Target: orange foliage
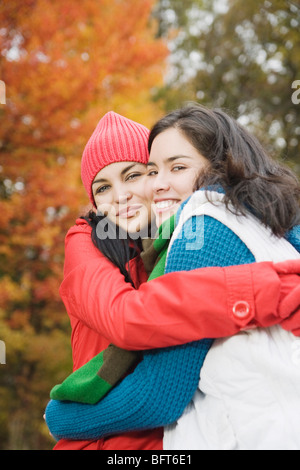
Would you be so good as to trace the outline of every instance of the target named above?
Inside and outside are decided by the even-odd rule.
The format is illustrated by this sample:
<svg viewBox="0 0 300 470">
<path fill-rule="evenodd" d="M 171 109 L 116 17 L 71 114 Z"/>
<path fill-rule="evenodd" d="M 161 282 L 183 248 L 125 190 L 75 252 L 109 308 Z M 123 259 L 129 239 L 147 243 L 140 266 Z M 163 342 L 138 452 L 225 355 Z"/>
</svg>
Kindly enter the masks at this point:
<svg viewBox="0 0 300 470">
<path fill-rule="evenodd" d="M 55 337 L 56 350 L 65 350 L 57 346 L 61 337 L 52 333 L 57 330 L 66 330 L 66 314 L 58 295 L 59 284 L 62 278 L 65 234 L 88 202 L 82 188 L 80 177 L 80 160 L 84 146 L 100 118 L 111 109 L 150 127 L 159 113 L 158 105 L 151 102 L 151 89 L 161 85 L 167 49 L 164 43 L 155 38 L 155 25 L 149 18 L 155 0 L 63 0 L 8 0 L 0 3 L 0 79 L 6 84 L 6 105 L 0 105 L 0 205 L 1 217 L 0 242 L 0 339 L 7 343 L 7 362 L 11 367 L 4 372 L 14 374 L 24 385 L 35 380 L 35 372 L 42 364 L 51 362 L 51 338 Z M 26 357 L 30 359 L 25 378 L 21 380 L 22 370 L 13 360 L 26 345 Z M 7 424 L 6 437 L 0 433 L 2 445 L 17 446 Z M 20 408 L 21 390 L 15 402 L 6 406 Z M 51 388 L 55 379 L 49 376 L 44 389 Z M 35 353 L 43 350 L 42 344 L 47 352 L 47 358 Z M 22 335 L 30 334 L 30 339 L 19 340 Z M 23 438 L 29 434 L 28 423 Z M 26 410 L 31 420 L 33 412 Z M 0 375 L 0 403 L 2 395 Z M 27 389 L 26 400 L 30 394 Z"/>
</svg>

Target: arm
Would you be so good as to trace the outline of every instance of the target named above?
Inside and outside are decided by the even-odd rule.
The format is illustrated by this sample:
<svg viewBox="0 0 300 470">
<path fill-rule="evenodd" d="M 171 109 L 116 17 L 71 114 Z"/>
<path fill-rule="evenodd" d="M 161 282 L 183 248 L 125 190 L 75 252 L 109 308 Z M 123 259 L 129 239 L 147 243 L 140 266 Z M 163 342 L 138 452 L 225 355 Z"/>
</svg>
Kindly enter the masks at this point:
<svg viewBox="0 0 300 470">
<path fill-rule="evenodd" d="M 270 326 L 282 321 L 279 315 L 289 316 L 293 310 L 279 311 L 281 299 L 294 289 L 298 278 L 287 273 L 300 273 L 300 262 L 294 263 L 290 270 L 288 262 L 285 274 L 277 274 L 276 265 L 269 262 L 222 268 L 218 267 L 198 269 L 190 272 L 170 273 L 162 277 L 143 284 L 136 290 L 124 280 L 118 269 L 102 256 L 92 244 L 89 230 L 81 230 L 69 235 L 66 241 L 66 259 L 65 278 L 59 290 L 68 312 L 81 320 L 94 330 L 99 332 L 116 345 L 125 349 L 139 350 L 176 345 L 208 337 L 223 337 L 230 336 L 253 323 L 258 326 Z M 246 318 L 237 318 L 233 312 L 235 304 L 240 300 L 247 301 L 250 307 L 250 315 Z M 300 304 L 300 294 L 294 296 L 294 303 Z M 199 305 L 199 296 L 203 299 Z"/>
<path fill-rule="evenodd" d="M 203 340 L 178 347 L 149 351 L 138 365 L 132 374 L 128 375 L 118 386 L 113 389 L 100 401 L 95 405 L 88 405 L 77 403 L 51 400 L 46 409 L 46 421 L 52 435 L 57 439 L 65 438 L 74 440 L 87 439 L 95 439 L 121 432 L 145 429 L 152 429 L 170 424 L 180 417 L 195 391 L 199 380 L 199 371 L 211 342 L 207 340 Z"/>
<path fill-rule="evenodd" d="M 93 439 L 116 433 L 141 429 L 153 428 L 170 424 L 178 419 L 193 396 L 197 387 L 201 368 L 212 341 L 207 339 L 178 347 L 162 349 L 145 353 L 143 361 L 138 365 L 132 374 L 127 377 L 100 402 L 93 407 L 72 403 L 50 402 L 46 411 L 46 420 L 51 433 L 58 438 L 81 439 Z M 173 245 L 169 254 L 167 266 L 169 270 L 192 269 L 198 266 L 207 266 L 214 263 L 214 258 L 216 251 L 220 253 L 217 259 L 220 264 L 224 264 L 247 262 L 253 262 L 254 258 L 246 247 L 235 234 L 214 219 L 209 219 L 205 224 L 207 242 L 204 249 L 193 251 L 186 250 L 186 239 L 180 235 Z M 224 250 L 224 237 L 233 249 L 227 254 Z M 189 220 L 183 228 L 183 235 L 189 234 Z"/>
</svg>

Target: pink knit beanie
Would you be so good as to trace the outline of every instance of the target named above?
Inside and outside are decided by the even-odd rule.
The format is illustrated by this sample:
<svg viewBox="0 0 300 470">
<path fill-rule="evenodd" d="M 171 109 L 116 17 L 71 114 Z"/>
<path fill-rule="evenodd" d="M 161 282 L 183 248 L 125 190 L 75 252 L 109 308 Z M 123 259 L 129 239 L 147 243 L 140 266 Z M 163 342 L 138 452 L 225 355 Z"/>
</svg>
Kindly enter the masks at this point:
<svg viewBox="0 0 300 470">
<path fill-rule="evenodd" d="M 116 162 L 121 162 L 130 161 L 146 164 L 149 157 L 147 145 L 148 144 L 149 130 L 144 126 L 113 112 L 108 112 L 99 122 L 95 130 L 89 140 L 84 150 L 81 163 L 81 178 L 91 201 L 95 205 L 92 190 L 92 183 L 98 172 L 106 166 Z"/>
</svg>

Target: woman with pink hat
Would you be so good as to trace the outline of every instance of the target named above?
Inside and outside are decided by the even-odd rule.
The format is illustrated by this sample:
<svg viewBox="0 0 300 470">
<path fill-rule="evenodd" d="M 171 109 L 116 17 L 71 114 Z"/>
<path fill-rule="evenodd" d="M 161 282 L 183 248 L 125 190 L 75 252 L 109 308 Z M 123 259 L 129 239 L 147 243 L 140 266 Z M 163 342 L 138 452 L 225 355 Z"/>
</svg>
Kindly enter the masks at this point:
<svg viewBox="0 0 300 470">
<path fill-rule="evenodd" d="M 282 321 L 283 317 L 288 317 L 292 310 L 283 311 L 284 300 L 296 285 L 294 276 L 279 274 L 285 270 L 282 265 L 278 268 L 272 263 L 260 263 L 230 268 L 208 268 L 186 272 L 171 273 L 145 284 L 147 277 L 141 258 L 142 241 L 138 234 L 145 236 L 145 228 L 151 227 L 150 205 L 145 194 L 146 164 L 148 160 L 147 143 L 149 131 L 142 126 L 114 113 L 108 113 L 100 121 L 85 149 L 82 161 L 82 179 L 91 201 L 101 214 L 97 216 L 93 210 L 86 219 L 78 219 L 76 226 L 70 229 L 66 238 L 65 276 L 60 291 L 71 321 L 74 370 L 78 369 L 104 349 L 112 342 L 123 349 L 141 350 L 172 346 L 198 340 L 202 338 L 231 336 L 250 325 L 268 326 Z M 119 435 L 91 442 L 61 441 L 55 448 L 124 449 L 162 449 L 162 430 L 156 430 Z M 267 285 L 269 294 L 267 303 L 263 294 Z M 112 227 L 113 237 L 106 236 Z M 236 306 L 249 305 L 246 310 Z M 213 297 L 206 294 L 208 290 L 213 293 Z"/>
</svg>

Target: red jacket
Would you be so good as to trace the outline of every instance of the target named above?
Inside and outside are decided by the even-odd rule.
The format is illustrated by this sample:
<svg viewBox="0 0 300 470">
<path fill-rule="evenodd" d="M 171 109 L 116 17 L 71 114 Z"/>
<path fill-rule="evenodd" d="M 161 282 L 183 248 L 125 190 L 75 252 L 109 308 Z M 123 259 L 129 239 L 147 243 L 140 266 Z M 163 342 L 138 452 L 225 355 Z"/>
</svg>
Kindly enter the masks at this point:
<svg viewBox="0 0 300 470">
<path fill-rule="evenodd" d="M 230 336 L 251 325 L 268 326 L 279 322 L 277 311 L 282 292 L 280 279 L 271 262 L 225 268 L 207 268 L 181 273 L 172 273 L 146 283 L 147 277 L 140 259 L 133 259 L 131 271 L 137 290 L 127 283 L 117 267 L 113 266 L 91 242 L 91 229 L 85 220 L 78 219 L 66 236 L 64 278 L 60 290 L 60 294 L 68 312 L 72 328 L 72 346 L 74 370 L 80 367 L 105 348 L 111 342 L 126 349 L 139 350 L 177 345 L 207 337 L 223 337 Z M 157 430 L 124 434 L 92 442 L 88 441 L 61 441 L 55 446 L 56 450 L 70 449 L 107 450 L 162 450 L 162 430 Z"/>
</svg>

